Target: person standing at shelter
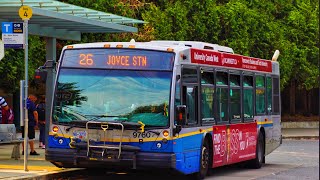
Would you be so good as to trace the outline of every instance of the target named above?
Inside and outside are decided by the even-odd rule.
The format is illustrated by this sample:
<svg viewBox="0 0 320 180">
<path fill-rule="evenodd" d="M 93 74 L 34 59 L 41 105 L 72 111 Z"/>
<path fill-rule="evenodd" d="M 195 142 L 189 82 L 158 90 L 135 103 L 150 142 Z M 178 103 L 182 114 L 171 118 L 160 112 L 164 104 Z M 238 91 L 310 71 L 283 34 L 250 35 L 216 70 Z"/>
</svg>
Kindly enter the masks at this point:
<svg viewBox="0 0 320 180">
<path fill-rule="evenodd" d="M 38 114 L 35 103 L 37 101 L 37 97 L 35 95 L 31 94 L 27 99 L 28 118 L 28 133 L 29 143 L 31 151 L 30 150 L 30 155 L 40 155 L 35 151 L 34 146 L 35 130 L 35 126 L 37 126 L 38 122 Z M 24 139 L 24 126 L 22 126 L 22 136 Z M 23 148 L 22 154 L 24 154 L 24 142 L 22 145 L 22 150 Z"/>
<path fill-rule="evenodd" d="M 4 98 L 0 96 L 0 122 L 2 122 L 2 108 L 6 109 L 4 110 L 9 110 L 8 104 L 7 103 Z"/>
<path fill-rule="evenodd" d="M 38 126 L 40 131 L 39 138 L 39 147 L 43 149 L 45 149 L 45 111 L 46 113 L 45 108 L 45 97 L 41 96 L 40 99 L 40 101 L 38 105 L 37 104 L 37 109 L 39 122 Z"/>
</svg>

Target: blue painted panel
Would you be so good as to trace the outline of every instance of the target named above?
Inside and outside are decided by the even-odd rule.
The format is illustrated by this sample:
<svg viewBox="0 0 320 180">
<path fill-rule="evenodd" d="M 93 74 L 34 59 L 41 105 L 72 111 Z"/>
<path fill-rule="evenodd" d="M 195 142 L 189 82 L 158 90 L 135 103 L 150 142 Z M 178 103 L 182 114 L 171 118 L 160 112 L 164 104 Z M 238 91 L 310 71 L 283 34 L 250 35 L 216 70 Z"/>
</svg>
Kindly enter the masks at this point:
<svg viewBox="0 0 320 180">
<path fill-rule="evenodd" d="M 257 125 L 257 128 L 264 127 L 273 127 L 273 123 L 269 123 L 271 124 L 263 124 Z"/>
<path fill-rule="evenodd" d="M 2 22 L 2 33 L 5 34 L 9 34 L 13 33 L 13 23 L 11 22 Z"/>
<path fill-rule="evenodd" d="M 172 146 L 173 142 L 172 140 L 168 140 L 167 143 L 165 143 L 161 141 L 143 142 L 144 143 L 134 142 L 127 142 L 121 144 L 125 145 L 130 145 L 140 147 L 142 152 L 172 152 Z M 69 138 L 65 138 L 61 137 L 55 138 L 53 136 L 49 136 L 48 143 L 48 147 L 59 148 L 70 148 L 69 146 L 70 140 Z M 114 144 L 116 145 L 120 143 L 114 142 L 115 143 L 110 142 L 106 144 Z M 103 142 L 99 142 L 101 143 L 96 143 L 99 144 L 103 144 Z M 162 145 L 158 145 L 159 142 Z"/>
<path fill-rule="evenodd" d="M 198 135 L 194 135 L 181 138 L 174 140 L 177 144 L 173 145 L 173 149 L 176 155 L 176 169 L 181 172 L 185 174 L 189 174 L 194 173 L 199 171 L 200 167 L 199 168 L 200 156 L 200 151 L 202 143 L 203 135 L 204 134 L 196 134 Z"/>
<path fill-rule="evenodd" d="M 53 136 L 49 136 L 48 139 L 48 147 L 55 148 L 59 148 L 70 149 L 69 145 L 70 141 L 70 139 L 69 138 L 65 138 L 61 137 L 55 138 Z"/>
<path fill-rule="evenodd" d="M 200 153 L 201 146 L 202 144 L 203 134 L 194 135 L 185 137 L 173 140 L 168 140 L 168 142 L 164 143 L 161 141 L 145 142 L 141 143 L 137 142 L 126 142 L 121 144 L 126 145 L 130 145 L 140 147 L 142 152 L 174 152 L 176 155 L 176 169 L 181 172 L 185 174 L 191 174 L 199 171 Z M 69 149 L 70 139 L 61 137 L 55 138 L 53 136 L 49 136 L 48 145 L 49 147 L 58 148 L 65 148 Z M 110 144 L 120 144 L 118 143 L 107 143 Z M 161 146 L 157 145 L 160 142 Z"/>
</svg>

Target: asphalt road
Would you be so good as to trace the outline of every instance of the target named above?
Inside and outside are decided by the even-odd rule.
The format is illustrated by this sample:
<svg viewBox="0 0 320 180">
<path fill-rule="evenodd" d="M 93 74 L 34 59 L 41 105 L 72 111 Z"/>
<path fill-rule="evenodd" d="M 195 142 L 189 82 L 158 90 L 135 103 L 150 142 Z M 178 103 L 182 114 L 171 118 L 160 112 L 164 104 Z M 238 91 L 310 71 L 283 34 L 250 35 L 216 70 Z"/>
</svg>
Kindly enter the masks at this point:
<svg viewBox="0 0 320 180">
<path fill-rule="evenodd" d="M 248 169 L 239 165 L 229 166 L 213 169 L 208 177 L 206 177 L 206 180 L 246 180 L 250 179 L 267 180 L 319 180 L 319 140 L 284 140 L 282 145 L 276 150 L 266 157 L 266 164 L 260 169 Z M 120 180 L 134 179 L 145 180 L 155 180 L 159 179 L 164 180 L 168 180 L 175 179 L 173 180 L 186 179 L 185 177 L 171 172 L 163 171 L 129 171 L 106 172 L 102 169 L 93 171 L 84 170 L 66 173 L 66 174 L 50 176 L 46 178 L 42 178 L 40 179 L 68 180 L 75 179 L 80 180 L 84 179 L 97 180 L 101 179 Z"/>
</svg>

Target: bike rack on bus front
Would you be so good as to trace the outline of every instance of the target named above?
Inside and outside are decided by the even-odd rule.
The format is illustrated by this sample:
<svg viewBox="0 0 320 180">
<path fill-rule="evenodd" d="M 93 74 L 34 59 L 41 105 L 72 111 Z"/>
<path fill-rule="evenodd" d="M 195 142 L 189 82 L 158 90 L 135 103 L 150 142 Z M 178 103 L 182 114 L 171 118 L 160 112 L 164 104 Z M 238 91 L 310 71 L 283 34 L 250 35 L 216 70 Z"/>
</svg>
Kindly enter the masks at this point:
<svg viewBox="0 0 320 180">
<path fill-rule="evenodd" d="M 121 152 L 122 146 L 122 139 L 124 131 L 124 126 L 122 123 L 108 122 L 103 122 L 89 121 L 86 123 L 87 141 L 87 157 L 89 157 L 90 153 L 90 148 L 94 148 L 103 149 L 101 153 L 101 157 L 103 158 L 107 150 L 118 150 L 118 159 L 120 159 Z M 90 137 L 89 128 L 89 124 L 100 124 L 101 129 L 102 129 L 104 134 L 104 138 L 103 145 L 96 145 L 98 144 L 91 145 L 90 142 L 91 138 Z M 119 145 L 116 145 L 106 144 L 106 135 L 107 131 L 110 127 L 109 126 L 111 125 L 117 127 L 117 126 L 120 127 L 121 131 Z"/>
</svg>

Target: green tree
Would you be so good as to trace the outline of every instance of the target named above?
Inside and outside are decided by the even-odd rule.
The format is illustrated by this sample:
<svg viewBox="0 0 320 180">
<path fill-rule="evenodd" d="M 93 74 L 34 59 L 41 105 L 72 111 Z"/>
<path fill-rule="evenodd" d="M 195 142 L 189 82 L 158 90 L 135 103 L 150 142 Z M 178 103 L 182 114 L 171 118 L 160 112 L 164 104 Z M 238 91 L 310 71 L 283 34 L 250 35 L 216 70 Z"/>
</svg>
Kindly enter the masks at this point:
<svg viewBox="0 0 320 180">
<path fill-rule="evenodd" d="M 4 59 L 0 63 L 0 81 L 1 87 L 5 90 L 10 93 L 16 92 L 19 88 L 19 80 L 25 79 L 24 74 L 25 65 L 24 50 L 9 49 L 5 49 L 5 55 Z M 29 36 L 29 46 L 28 55 L 29 53 L 28 62 L 29 60 L 28 66 L 29 82 L 33 80 L 33 76 L 36 68 L 44 64 L 45 60 L 45 43 L 40 37 L 34 36 Z"/>
</svg>

